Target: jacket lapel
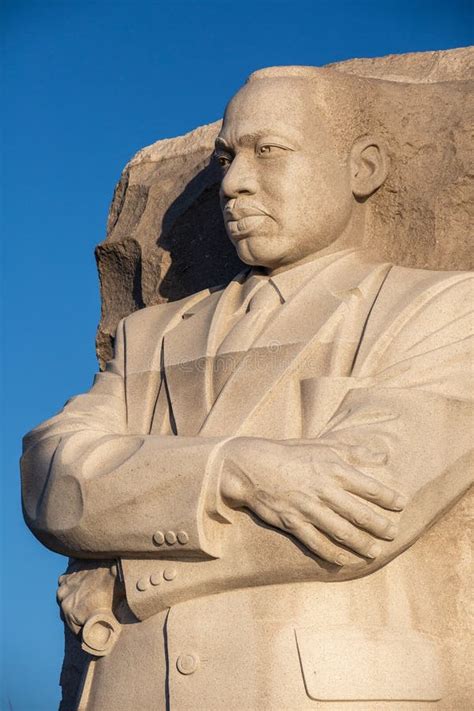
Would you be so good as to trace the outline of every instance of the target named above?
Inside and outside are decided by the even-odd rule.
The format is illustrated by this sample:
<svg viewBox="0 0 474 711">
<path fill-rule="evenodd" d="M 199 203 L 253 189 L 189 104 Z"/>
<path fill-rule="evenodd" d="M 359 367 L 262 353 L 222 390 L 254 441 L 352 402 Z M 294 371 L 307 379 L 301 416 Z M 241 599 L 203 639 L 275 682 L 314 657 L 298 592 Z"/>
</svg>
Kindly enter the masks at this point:
<svg viewBox="0 0 474 711">
<path fill-rule="evenodd" d="M 193 309 L 186 311 L 173 329 L 168 331 L 164 336 L 162 357 L 170 409 L 176 425 L 177 434 L 191 436 L 197 433 L 211 406 L 212 394 L 209 389 L 213 360 L 208 345 L 213 317 L 222 292 L 215 292 Z"/>
<path fill-rule="evenodd" d="M 124 329 L 124 337 L 126 345 L 126 377 L 127 423 L 130 432 L 150 433 L 152 431 L 160 432 L 160 423 L 157 423 L 157 401 L 164 395 L 163 348 L 163 336 L 183 321 L 182 315 L 200 307 L 200 303 L 205 303 L 210 291 L 204 290 L 180 301 L 149 307 L 136 312 L 125 320 Z"/>
<path fill-rule="evenodd" d="M 285 303 L 255 342 L 226 383 L 200 431 L 202 436 L 216 436 L 230 433 L 237 435 L 252 430 L 252 424 L 272 397 L 274 389 L 286 377 L 301 370 L 302 364 L 310 364 L 310 372 L 314 377 L 331 367 L 331 374 L 340 374 L 352 356 L 348 349 L 344 347 L 344 335 L 340 345 L 334 334 L 351 323 L 350 331 L 358 328 L 359 339 L 364 322 L 390 266 L 386 264 L 378 265 L 368 264 L 352 253 L 334 262 L 306 282 L 289 301 Z M 302 371 L 301 377 L 310 377 Z M 336 355 L 339 348 L 342 355 Z"/>
</svg>

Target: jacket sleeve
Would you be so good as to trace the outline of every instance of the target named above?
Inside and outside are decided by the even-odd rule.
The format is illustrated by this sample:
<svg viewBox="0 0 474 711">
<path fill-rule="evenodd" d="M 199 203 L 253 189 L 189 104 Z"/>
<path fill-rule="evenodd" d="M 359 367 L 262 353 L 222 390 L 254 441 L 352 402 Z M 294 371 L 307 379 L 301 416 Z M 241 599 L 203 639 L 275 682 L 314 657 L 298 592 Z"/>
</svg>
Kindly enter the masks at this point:
<svg viewBox="0 0 474 711">
<path fill-rule="evenodd" d="M 347 382 L 347 394 L 318 437 L 321 444 L 327 441 L 331 447 L 351 448 L 363 445 L 386 455 L 385 464 L 377 469 L 366 468 L 365 472 L 406 495 L 408 503 L 400 519 L 399 534 L 392 543 L 384 543 L 384 553 L 376 562 L 377 567 L 408 547 L 467 491 L 472 482 L 474 472 L 472 450 L 474 427 L 474 411 L 472 397 L 472 379 L 474 372 L 474 280 L 471 275 L 461 274 L 439 280 L 411 299 L 395 318 L 379 319 L 385 326 L 372 342 Z"/>
<path fill-rule="evenodd" d="M 208 512 L 206 492 L 213 460 L 223 440 L 211 438 L 127 434 L 124 378 L 124 337 L 122 321 L 117 331 L 115 356 L 104 372 L 97 375 L 90 391 L 69 401 L 61 412 L 35 429 L 25 437 L 21 464 L 24 517 L 31 530 L 44 545 L 61 554 L 82 558 L 108 558 L 121 556 L 158 557 L 165 555 L 180 558 L 211 558 L 220 556 L 220 526 Z"/>
</svg>

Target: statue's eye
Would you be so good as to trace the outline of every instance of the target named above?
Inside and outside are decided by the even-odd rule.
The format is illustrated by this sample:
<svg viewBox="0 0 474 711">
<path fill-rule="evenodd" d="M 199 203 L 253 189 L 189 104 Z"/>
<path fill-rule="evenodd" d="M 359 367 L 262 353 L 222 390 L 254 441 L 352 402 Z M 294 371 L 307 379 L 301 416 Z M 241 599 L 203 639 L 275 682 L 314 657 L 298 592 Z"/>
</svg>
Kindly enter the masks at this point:
<svg viewBox="0 0 474 711">
<path fill-rule="evenodd" d="M 232 160 L 231 156 L 226 154 L 220 153 L 215 153 L 215 157 L 217 161 L 222 168 L 227 168 L 230 164 Z"/>
<path fill-rule="evenodd" d="M 272 143 L 273 144 L 262 144 L 256 147 L 256 156 L 263 158 L 276 157 L 277 154 L 291 149 L 287 148 L 286 146 Z"/>
</svg>

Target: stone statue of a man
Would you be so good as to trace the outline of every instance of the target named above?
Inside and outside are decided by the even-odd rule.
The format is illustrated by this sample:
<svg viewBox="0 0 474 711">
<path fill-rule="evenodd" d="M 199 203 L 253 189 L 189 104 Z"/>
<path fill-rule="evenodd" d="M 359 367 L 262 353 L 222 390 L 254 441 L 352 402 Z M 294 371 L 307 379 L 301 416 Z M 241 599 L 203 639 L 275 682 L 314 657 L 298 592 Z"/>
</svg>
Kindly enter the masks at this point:
<svg viewBox="0 0 474 711">
<path fill-rule="evenodd" d="M 205 711 L 299 711 L 325 708 L 364 711 L 467 708 L 466 673 L 453 663 L 453 651 L 443 632 L 453 590 L 453 552 L 434 545 L 427 530 L 469 488 L 472 415 L 468 382 L 472 369 L 472 278 L 466 272 L 439 272 L 395 266 L 385 260 L 366 232 L 367 210 L 391 169 L 387 148 L 368 117 L 371 105 L 362 79 L 357 100 L 337 73 L 298 66 L 257 71 L 230 102 L 216 144 L 216 159 L 222 167 L 221 205 L 229 238 L 248 268 L 224 288 L 138 311 L 119 323 L 114 356 L 88 393 L 71 400 L 60 413 L 27 435 L 22 463 L 24 507 L 27 523 L 42 543 L 61 554 L 90 561 L 61 578 L 59 596 L 67 621 L 84 639 L 93 656 L 79 708 L 91 711 Z M 87 637 L 95 619 L 104 636 Z M 121 633 L 108 655 L 109 637 Z"/>
</svg>

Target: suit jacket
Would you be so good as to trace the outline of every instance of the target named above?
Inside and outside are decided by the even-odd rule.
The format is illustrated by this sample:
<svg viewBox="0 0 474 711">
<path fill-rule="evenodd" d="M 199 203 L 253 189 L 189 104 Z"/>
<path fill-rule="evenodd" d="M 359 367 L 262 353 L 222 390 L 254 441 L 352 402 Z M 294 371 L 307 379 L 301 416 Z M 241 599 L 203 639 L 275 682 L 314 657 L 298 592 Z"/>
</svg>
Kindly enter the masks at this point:
<svg viewBox="0 0 474 711">
<path fill-rule="evenodd" d="M 473 419 L 468 387 L 472 370 L 472 277 L 464 273 L 443 273 L 366 263 L 358 253 L 348 253 L 329 265 L 314 279 L 309 279 L 279 311 L 236 365 L 216 399 L 213 389 L 216 345 L 215 336 L 230 290 L 200 293 L 178 302 L 147 308 L 128 317 L 118 327 L 115 358 L 96 379 L 90 392 L 71 400 L 62 412 L 27 435 L 22 465 L 25 518 L 37 537 L 53 550 L 76 557 L 119 557 L 129 605 L 134 617 L 110 656 L 97 662 L 84 709 L 159 708 L 256 709 L 351 708 L 461 708 L 467 696 L 465 672 L 452 668 L 452 649 L 443 637 L 441 618 L 451 615 L 459 649 L 462 619 L 445 601 L 449 580 L 456 597 L 464 526 L 464 503 L 454 512 L 450 528 L 457 536 L 448 554 L 445 539 L 436 555 L 430 547 L 446 518 L 431 533 L 425 533 L 468 489 L 472 469 L 469 464 Z M 311 440 L 348 458 L 362 446 L 386 453 L 384 465 L 362 470 L 409 496 L 396 541 L 384 544 L 382 556 L 337 570 L 245 512 L 228 510 L 218 498 L 217 483 L 227 440 L 243 436 L 283 440 Z M 449 667 L 445 689 L 441 681 L 443 663 Z"/>
</svg>

